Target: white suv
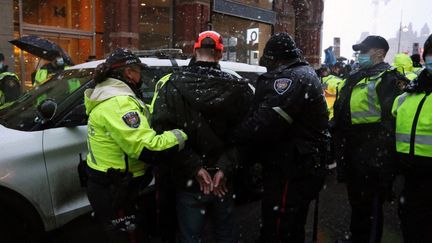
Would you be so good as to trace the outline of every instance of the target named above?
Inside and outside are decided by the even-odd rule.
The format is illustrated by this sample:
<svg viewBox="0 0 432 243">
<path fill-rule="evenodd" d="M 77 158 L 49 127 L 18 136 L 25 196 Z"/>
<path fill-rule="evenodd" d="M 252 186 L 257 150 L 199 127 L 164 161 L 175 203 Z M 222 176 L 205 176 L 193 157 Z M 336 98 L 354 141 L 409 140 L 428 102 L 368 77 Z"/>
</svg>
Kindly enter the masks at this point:
<svg viewBox="0 0 432 243">
<path fill-rule="evenodd" d="M 41 236 L 43 232 L 52 230 L 91 210 L 85 191 L 80 185 L 77 168 L 80 159 L 87 156 L 86 133 L 87 118 L 83 102 L 83 91 L 95 85 L 91 79 L 94 68 L 104 60 L 77 65 L 53 77 L 41 85 L 34 88 L 22 95 L 18 100 L 0 107 L 0 235 L 3 242 L 29 242 Z M 147 79 L 146 95 L 147 101 L 151 99 L 154 83 L 163 75 L 171 71 L 174 65 L 183 66 L 188 64 L 190 60 L 175 59 L 141 58 L 142 62 L 146 64 L 151 68 L 142 76 Z M 237 75 L 241 75 L 253 78 L 266 71 L 264 67 L 221 61 L 221 66 L 224 71 Z"/>
</svg>

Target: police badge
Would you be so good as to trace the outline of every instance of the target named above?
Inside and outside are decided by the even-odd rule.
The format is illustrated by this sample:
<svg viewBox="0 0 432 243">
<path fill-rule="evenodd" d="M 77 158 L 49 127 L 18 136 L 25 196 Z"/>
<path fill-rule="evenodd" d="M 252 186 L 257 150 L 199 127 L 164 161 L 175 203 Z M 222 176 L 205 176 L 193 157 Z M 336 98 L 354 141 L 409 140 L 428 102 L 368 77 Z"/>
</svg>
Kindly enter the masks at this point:
<svg viewBox="0 0 432 243">
<path fill-rule="evenodd" d="M 274 81 L 274 88 L 276 92 L 280 95 L 284 94 L 290 87 L 292 83 L 292 80 L 287 78 L 281 78 Z"/>
<path fill-rule="evenodd" d="M 140 118 L 138 113 L 136 112 L 129 112 L 122 117 L 123 120 L 126 124 L 127 125 L 132 128 L 138 128 L 140 125 Z"/>
</svg>

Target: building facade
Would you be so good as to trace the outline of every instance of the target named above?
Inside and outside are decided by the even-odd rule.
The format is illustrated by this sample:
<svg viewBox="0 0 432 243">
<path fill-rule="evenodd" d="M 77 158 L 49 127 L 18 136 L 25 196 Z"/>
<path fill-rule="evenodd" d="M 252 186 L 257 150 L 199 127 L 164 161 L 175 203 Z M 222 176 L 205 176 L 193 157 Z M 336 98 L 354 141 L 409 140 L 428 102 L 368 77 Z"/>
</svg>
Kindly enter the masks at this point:
<svg viewBox="0 0 432 243">
<path fill-rule="evenodd" d="M 54 41 L 69 53 L 75 63 L 85 62 L 91 55 L 99 59 L 117 47 L 125 47 L 142 50 L 151 49 L 180 48 L 187 54 L 191 54 L 194 41 L 197 35 L 204 30 L 215 30 L 223 35 L 225 48 L 223 59 L 257 65 L 266 42 L 273 33 L 285 31 L 294 36 L 298 45 L 311 64 L 318 65 L 320 58 L 322 21 L 323 17 L 323 0 L 0 0 L 1 11 L 4 18 L 0 25 L 0 51 L 6 54 L 8 62 L 23 79 L 28 87 L 31 73 L 45 61 L 13 47 L 8 41 L 26 35 L 37 35 Z"/>
</svg>

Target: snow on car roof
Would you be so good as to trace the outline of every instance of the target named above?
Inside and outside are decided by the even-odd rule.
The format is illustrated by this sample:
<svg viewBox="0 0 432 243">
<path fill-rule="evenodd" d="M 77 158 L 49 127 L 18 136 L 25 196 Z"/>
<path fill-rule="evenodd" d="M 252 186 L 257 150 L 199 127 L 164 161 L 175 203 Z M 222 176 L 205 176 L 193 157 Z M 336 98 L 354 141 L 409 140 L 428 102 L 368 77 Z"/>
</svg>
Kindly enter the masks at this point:
<svg viewBox="0 0 432 243">
<path fill-rule="evenodd" d="M 221 68 L 225 70 L 231 70 L 237 72 L 249 72 L 262 73 L 266 72 L 266 68 L 262 66 L 254 65 L 247 64 L 228 61 L 220 61 Z M 170 59 L 163 59 L 147 57 L 145 58 L 140 58 L 141 61 L 149 66 L 172 66 Z M 71 67 L 68 69 L 76 69 L 95 68 L 99 64 L 105 61 L 105 59 L 94 61 L 79 64 Z M 184 66 L 189 65 L 190 59 L 175 59 L 179 66 Z"/>
</svg>

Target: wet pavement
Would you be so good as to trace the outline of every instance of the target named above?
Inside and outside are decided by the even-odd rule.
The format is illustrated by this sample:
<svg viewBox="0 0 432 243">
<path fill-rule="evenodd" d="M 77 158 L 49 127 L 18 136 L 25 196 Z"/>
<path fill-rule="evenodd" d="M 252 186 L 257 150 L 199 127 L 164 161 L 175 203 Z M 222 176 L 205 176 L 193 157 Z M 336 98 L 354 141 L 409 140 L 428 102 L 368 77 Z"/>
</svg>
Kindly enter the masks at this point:
<svg viewBox="0 0 432 243">
<path fill-rule="evenodd" d="M 327 179 L 326 185 L 320 194 L 318 236 L 318 243 L 334 243 L 336 239 L 343 239 L 348 236 L 350 209 L 347 199 L 345 185 L 336 183 L 335 176 L 330 175 Z M 85 215 L 69 223 L 60 229 L 50 233 L 51 242 L 68 243 L 93 243 L 100 242 L 97 237 L 101 230 L 95 219 L 89 215 Z M 236 229 L 240 243 L 254 243 L 258 236 L 261 222 L 260 217 L 260 201 L 237 206 L 235 213 Z M 384 212 L 385 216 L 385 222 L 384 233 L 382 243 L 403 243 L 402 239 L 397 214 L 397 203 L 386 203 Z M 306 229 L 306 242 L 312 242 L 312 228 L 313 222 L 314 202 L 312 202 L 309 213 Z M 207 239 L 203 242 L 208 242 L 213 243 L 212 239 Z M 156 238 L 152 243 L 160 242 Z"/>
</svg>

